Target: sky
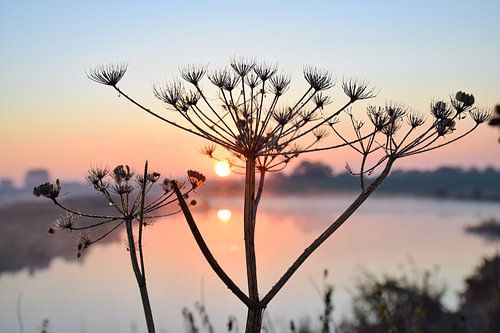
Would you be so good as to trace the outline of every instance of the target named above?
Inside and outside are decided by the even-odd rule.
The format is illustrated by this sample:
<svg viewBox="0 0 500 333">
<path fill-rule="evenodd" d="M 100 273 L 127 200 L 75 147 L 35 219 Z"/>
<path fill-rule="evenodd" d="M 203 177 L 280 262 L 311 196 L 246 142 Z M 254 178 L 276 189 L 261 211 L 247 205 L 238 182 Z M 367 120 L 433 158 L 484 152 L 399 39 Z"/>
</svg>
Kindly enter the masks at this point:
<svg viewBox="0 0 500 333">
<path fill-rule="evenodd" d="M 478 105 L 491 108 L 500 101 L 500 38 L 500 1 L 142 1 L 10 1 L 0 0 L 0 178 L 11 178 L 20 183 L 27 169 L 42 167 L 49 169 L 53 176 L 73 180 L 82 179 L 90 166 L 128 164 L 139 170 L 146 159 L 153 168 L 167 175 L 178 175 L 189 169 L 197 169 L 213 177 L 212 161 L 200 155 L 199 150 L 204 142 L 158 121 L 134 107 L 110 88 L 96 84 L 86 77 L 85 71 L 96 65 L 120 62 L 128 62 L 129 68 L 119 87 L 160 113 L 169 114 L 152 93 L 152 85 L 178 75 L 178 68 L 189 63 L 208 63 L 211 69 L 226 65 L 232 55 L 242 55 L 278 63 L 280 68 L 292 76 L 291 100 L 304 84 L 301 72 L 304 65 L 314 65 L 331 71 L 338 80 L 352 76 L 370 80 L 380 91 L 379 95 L 368 103 L 383 105 L 388 101 L 401 101 L 415 109 L 427 113 L 431 99 L 444 98 L 459 90 L 474 93 Z M 479 130 L 458 143 L 436 152 L 401 161 L 399 168 L 431 169 L 444 165 L 482 168 L 489 166 L 500 168 L 500 147 L 497 143 L 498 131 L 483 125 Z M 340 171 L 351 155 L 333 151 L 309 155 L 300 158 L 321 161 Z M 345 99 L 338 85 L 329 92 L 335 101 Z M 359 103 L 359 113 L 368 104 Z"/>
</svg>

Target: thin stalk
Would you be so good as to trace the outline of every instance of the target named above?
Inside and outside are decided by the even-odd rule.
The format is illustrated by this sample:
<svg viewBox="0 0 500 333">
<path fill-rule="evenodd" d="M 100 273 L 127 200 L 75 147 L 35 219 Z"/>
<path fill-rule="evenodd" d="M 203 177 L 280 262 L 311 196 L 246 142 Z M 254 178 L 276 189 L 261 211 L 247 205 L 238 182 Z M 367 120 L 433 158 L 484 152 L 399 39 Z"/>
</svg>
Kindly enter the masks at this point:
<svg viewBox="0 0 500 333">
<path fill-rule="evenodd" d="M 87 214 L 78 212 L 68 208 L 64 206 L 57 201 L 55 198 L 51 200 L 53 201 L 55 205 L 68 212 L 81 217 L 85 217 L 103 219 L 109 219 L 113 220 L 121 218 L 120 216 L 97 215 L 93 214 Z"/>
<path fill-rule="evenodd" d="M 222 268 L 212 254 L 204 240 L 189 209 L 187 204 L 177 184 L 173 181 L 173 188 L 178 200 L 189 227 L 197 244 L 205 258 L 213 270 L 221 280 L 247 307 L 251 307 L 255 306 L 248 297 L 232 280 Z"/>
<path fill-rule="evenodd" d="M 142 243 L 143 236 L 144 216 L 144 211 L 146 191 L 148 171 L 148 163 L 146 160 L 144 169 L 143 182 L 141 190 L 141 199 L 139 217 L 138 243 L 140 262 L 140 266 L 143 280 L 146 281 L 145 269 L 144 264 L 144 259 Z"/>
<path fill-rule="evenodd" d="M 155 333 L 155 329 L 154 322 L 145 279 L 143 275 L 140 270 L 137 256 L 132 223 L 133 221 L 130 217 L 125 220 L 127 235 L 128 245 L 130 256 L 132 266 L 140 292 L 142 302 L 148 331 L 148 333 Z"/>
<path fill-rule="evenodd" d="M 260 133 L 260 127 L 259 127 L 263 109 L 264 105 L 264 99 L 265 85 L 265 81 L 262 81 L 262 85 L 260 93 L 260 104 L 259 102 L 257 106 L 256 104 L 256 112 L 255 133 Z"/>
<path fill-rule="evenodd" d="M 112 218 L 114 219 L 110 219 L 93 224 L 86 226 L 78 227 L 74 227 L 72 226 L 67 228 L 70 229 L 72 231 L 84 230 L 89 229 L 102 225 L 118 220 L 118 218 Z"/>
<path fill-rule="evenodd" d="M 364 170 L 369 153 L 370 155 L 370 150 L 373 143 L 374 141 L 375 135 L 371 136 L 367 145 L 366 149 L 363 150 L 363 157 L 361 162 L 360 175 L 360 183 L 361 191 L 365 192 L 365 190 Z"/>
<path fill-rule="evenodd" d="M 256 196 L 254 206 L 254 218 L 256 219 L 257 212 L 258 207 L 263 191 L 264 184 L 265 180 L 265 176 L 266 172 L 265 168 L 262 168 L 260 171 L 259 182 Z M 254 224 L 256 224 L 256 220 L 254 222 Z"/>
<path fill-rule="evenodd" d="M 296 140 L 311 132 L 317 128 L 327 123 L 333 118 L 335 117 L 348 107 L 354 102 L 350 101 L 343 106 L 334 113 L 326 118 L 320 122 L 316 124 L 307 130 L 290 139 L 283 143 L 283 145 L 287 145 L 291 142 Z"/>
<path fill-rule="evenodd" d="M 254 156 L 248 156 L 246 162 L 245 192 L 244 209 L 244 231 L 245 251 L 247 274 L 247 280 L 249 296 L 250 300 L 255 304 L 259 303 L 258 287 L 256 261 L 255 246 L 254 240 L 255 236 L 255 166 L 256 162 Z M 259 333 L 262 325 L 262 309 L 259 307 L 249 307 L 247 312 L 246 333 Z"/>
<path fill-rule="evenodd" d="M 119 221 L 119 223 L 115 225 L 115 226 L 99 237 L 93 240 L 92 243 L 92 244 L 97 242 L 105 238 L 106 237 L 119 227 L 123 222 L 124 221 Z"/>
<path fill-rule="evenodd" d="M 121 95 L 122 95 L 133 104 L 135 105 L 144 111 L 161 120 L 173 126 L 186 131 L 195 135 L 203 138 L 208 139 L 206 136 L 193 130 L 178 124 L 163 117 L 149 109 L 140 104 L 126 94 L 120 89 L 116 86 L 112 87 Z"/>
<path fill-rule="evenodd" d="M 475 126 L 468 131 L 461 135 L 451 140 L 439 145 L 425 149 L 416 151 L 410 151 L 403 154 L 402 156 L 408 156 L 433 150 L 444 146 L 452 143 L 464 137 L 473 131 L 477 128 L 478 124 L 475 125 Z"/>
</svg>

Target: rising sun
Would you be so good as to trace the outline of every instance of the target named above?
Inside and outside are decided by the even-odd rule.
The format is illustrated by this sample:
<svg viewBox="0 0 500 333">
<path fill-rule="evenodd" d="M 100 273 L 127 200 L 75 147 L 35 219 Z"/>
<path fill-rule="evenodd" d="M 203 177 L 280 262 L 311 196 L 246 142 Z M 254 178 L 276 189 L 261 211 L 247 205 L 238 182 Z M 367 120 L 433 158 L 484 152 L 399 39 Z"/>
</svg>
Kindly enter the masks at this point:
<svg viewBox="0 0 500 333">
<path fill-rule="evenodd" d="M 232 172 L 230 164 L 226 161 L 225 160 L 223 161 L 217 161 L 214 167 L 215 172 L 218 176 L 223 177 L 229 176 Z"/>
</svg>

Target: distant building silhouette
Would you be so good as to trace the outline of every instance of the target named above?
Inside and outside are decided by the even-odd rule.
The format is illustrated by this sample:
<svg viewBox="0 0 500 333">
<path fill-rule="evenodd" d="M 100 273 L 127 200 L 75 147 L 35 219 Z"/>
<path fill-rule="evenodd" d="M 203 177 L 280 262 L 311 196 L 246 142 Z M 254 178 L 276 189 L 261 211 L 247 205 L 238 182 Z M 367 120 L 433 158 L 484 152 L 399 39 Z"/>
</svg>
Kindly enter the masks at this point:
<svg viewBox="0 0 500 333">
<path fill-rule="evenodd" d="M 25 176 L 25 189 L 30 189 L 30 190 L 39 185 L 45 182 L 49 182 L 49 174 L 47 170 L 43 169 L 35 169 L 27 171 L 27 172 Z"/>
<path fill-rule="evenodd" d="M 0 191 L 6 191 L 4 192 L 16 190 L 12 180 L 10 179 L 5 178 L 0 180 Z"/>
</svg>

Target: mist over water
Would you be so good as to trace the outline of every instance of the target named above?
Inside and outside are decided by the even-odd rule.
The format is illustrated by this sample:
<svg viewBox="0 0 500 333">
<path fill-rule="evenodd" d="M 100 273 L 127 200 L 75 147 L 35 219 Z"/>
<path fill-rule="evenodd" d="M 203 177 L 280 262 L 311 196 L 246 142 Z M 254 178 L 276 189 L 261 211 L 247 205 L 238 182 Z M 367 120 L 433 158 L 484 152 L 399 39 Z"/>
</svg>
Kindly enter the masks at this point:
<svg viewBox="0 0 500 333">
<path fill-rule="evenodd" d="M 351 292 L 365 270 L 376 274 L 405 272 L 412 277 L 413 270 L 438 269 L 437 280 L 449 286 L 444 302 L 454 307 L 464 277 L 471 274 L 482 256 L 493 254 L 495 246 L 463 232 L 465 227 L 500 214 L 498 203 L 386 197 L 376 197 L 371 199 L 314 254 L 270 305 L 266 313 L 276 326 L 286 325 L 290 319 L 298 320 L 306 316 L 316 318 L 323 304 L 313 285 L 322 283 L 322 272 L 325 267 L 330 271 L 330 282 L 334 284 L 334 314 L 337 319 L 349 313 Z M 33 271 L 28 260 L 24 269 L 0 273 L 0 332 L 18 332 L 16 313 L 17 298 L 22 294 L 21 309 L 26 333 L 35 331 L 47 317 L 54 332 L 129 332 L 134 324 L 142 331 L 143 317 L 138 293 L 122 235 L 107 243 L 91 247 L 81 260 L 76 260 L 72 246 L 58 246 L 58 252 L 44 267 Z M 242 327 L 245 309 L 216 278 L 198 250 L 182 216 L 177 215 L 157 222 L 146 230 L 144 245 L 148 283 L 159 332 L 179 332 L 183 330 L 182 308 L 186 306 L 194 310 L 195 301 L 203 301 L 217 331 L 222 331 L 230 315 L 235 315 Z M 260 294 L 264 294 L 302 251 L 350 202 L 347 196 L 266 197 L 259 211 L 256 239 Z M 234 198 L 200 199 L 201 208 L 193 212 L 199 226 L 214 254 L 235 281 L 245 289 L 245 275 L 242 224 L 242 203 Z M 57 234 L 51 237 L 42 234 L 48 244 L 70 237 Z M 222 208 L 231 211 L 230 219 L 221 219 L 217 214 Z M 21 248 L 24 238 L 15 240 Z M 50 225 L 51 220 L 47 218 L 44 228 Z"/>
</svg>

